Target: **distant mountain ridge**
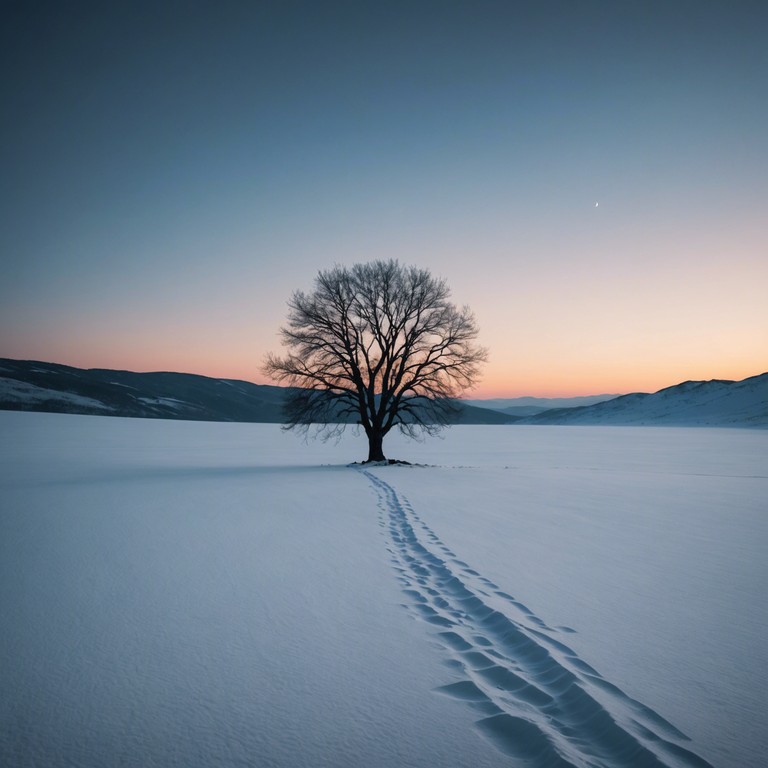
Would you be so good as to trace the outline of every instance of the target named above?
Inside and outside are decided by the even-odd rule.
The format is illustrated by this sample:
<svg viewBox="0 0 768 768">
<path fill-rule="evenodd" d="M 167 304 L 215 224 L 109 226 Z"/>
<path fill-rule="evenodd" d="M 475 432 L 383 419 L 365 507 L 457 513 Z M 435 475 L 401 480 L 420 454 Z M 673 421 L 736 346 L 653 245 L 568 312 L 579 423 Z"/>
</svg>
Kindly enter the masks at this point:
<svg viewBox="0 0 768 768">
<path fill-rule="evenodd" d="M 0 358 L 0 409 L 171 419 L 271 423 L 283 423 L 282 404 L 287 388 L 231 379 L 219 379 L 192 374 L 167 372 L 142 373 L 105 369 L 82 369 L 51 363 Z M 463 404 L 453 424 L 599 425 L 627 425 L 768 427 L 768 372 L 739 381 L 714 380 L 684 382 L 653 393 L 636 393 L 614 397 L 589 405 L 542 410 L 536 405 L 507 406 L 503 411 Z"/>
<path fill-rule="evenodd" d="M 167 419 L 272 423 L 283 423 L 282 405 L 287 388 L 231 379 L 220 379 L 185 373 L 161 372 L 143 373 L 106 369 L 83 369 L 52 363 L 0 358 L 0 409 Z M 464 406 L 453 422 L 465 424 L 509 424 L 512 418 L 486 409 Z"/>
<path fill-rule="evenodd" d="M 618 397 L 618 394 L 604 394 L 591 396 L 581 396 L 566 398 L 545 398 L 528 396 L 512 398 L 478 399 L 463 399 L 463 403 L 477 407 L 485 408 L 516 417 L 532 416 L 554 408 L 570 408 L 589 405 Z"/>
<path fill-rule="evenodd" d="M 520 419 L 517 424 L 663 426 L 768 427 L 768 372 L 739 381 L 720 380 L 688 381 L 662 389 L 655 393 L 633 393 L 588 406 L 564 409 L 556 409 Z"/>
</svg>

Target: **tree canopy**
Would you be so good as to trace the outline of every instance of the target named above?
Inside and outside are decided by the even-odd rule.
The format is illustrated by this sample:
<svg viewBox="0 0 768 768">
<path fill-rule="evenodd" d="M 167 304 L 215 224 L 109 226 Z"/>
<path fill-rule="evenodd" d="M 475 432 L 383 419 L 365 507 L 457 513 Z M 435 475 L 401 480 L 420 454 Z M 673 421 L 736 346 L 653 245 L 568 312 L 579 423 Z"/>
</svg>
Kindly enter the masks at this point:
<svg viewBox="0 0 768 768">
<path fill-rule="evenodd" d="M 458 409 L 456 398 L 476 383 L 487 352 L 476 344 L 478 329 L 472 312 L 465 306 L 459 310 L 449 299 L 451 294 L 444 280 L 433 277 L 429 271 L 390 260 L 359 264 L 318 272 L 312 292 L 296 291 L 288 302 L 288 322 L 281 330 L 282 341 L 287 350 L 286 356 L 267 355 L 264 370 L 270 377 L 291 387 L 285 403 L 286 428 L 305 428 L 320 423 L 330 435 L 350 421 L 361 424 L 369 440 L 369 461 L 384 461 L 383 438 L 394 426 L 412 437 L 421 431 L 432 435 L 441 429 Z"/>
</svg>

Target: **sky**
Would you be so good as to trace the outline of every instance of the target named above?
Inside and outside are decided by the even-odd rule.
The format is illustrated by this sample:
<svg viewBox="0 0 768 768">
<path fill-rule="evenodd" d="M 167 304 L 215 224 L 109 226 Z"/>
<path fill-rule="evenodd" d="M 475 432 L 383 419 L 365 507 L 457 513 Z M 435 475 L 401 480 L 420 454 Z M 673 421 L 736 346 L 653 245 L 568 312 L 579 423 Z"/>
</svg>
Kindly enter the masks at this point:
<svg viewBox="0 0 768 768">
<path fill-rule="evenodd" d="M 389 257 L 424 268 L 448 281 L 455 303 L 473 307 L 490 360 L 473 397 L 560 396 L 651 391 L 689 379 L 739 379 L 768 370 L 768 48 L 765 44 L 768 10 L 764 2 L 431 2 L 30 2 L 0 2 L 0 356 L 89 367 L 181 371 L 267 383 L 260 370 L 266 352 L 280 352 L 279 332 L 292 291 L 310 289 L 318 270 Z"/>
</svg>

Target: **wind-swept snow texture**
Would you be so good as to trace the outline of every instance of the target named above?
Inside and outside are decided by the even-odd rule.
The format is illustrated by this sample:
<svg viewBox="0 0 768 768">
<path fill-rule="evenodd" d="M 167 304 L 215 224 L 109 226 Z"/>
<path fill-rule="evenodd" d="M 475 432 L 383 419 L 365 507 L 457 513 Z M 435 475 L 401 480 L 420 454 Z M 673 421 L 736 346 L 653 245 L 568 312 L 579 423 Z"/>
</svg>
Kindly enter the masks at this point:
<svg viewBox="0 0 768 768">
<path fill-rule="evenodd" d="M 764 702 L 768 679 L 766 588 L 768 584 L 768 432 L 751 430 L 569 427 L 454 427 L 441 439 L 418 444 L 392 438 L 388 454 L 429 466 L 354 468 L 345 465 L 363 454 L 365 438 L 349 435 L 339 444 L 305 443 L 271 425 L 210 423 L 0 412 L 0 764 L 14 766 L 493 766 L 761 766 L 768 751 Z"/>
<path fill-rule="evenodd" d="M 442 630 L 436 633 L 450 661 L 465 678 L 436 690 L 465 702 L 484 715 L 476 724 L 503 752 L 533 766 L 708 766 L 706 762 L 680 745 L 689 739 L 658 714 L 622 693 L 557 637 L 574 631 L 568 627 L 550 628 L 530 609 L 455 556 L 389 484 L 366 471 L 378 492 L 392 544 L 390 550 L 412 612 Z"/>
</svg>

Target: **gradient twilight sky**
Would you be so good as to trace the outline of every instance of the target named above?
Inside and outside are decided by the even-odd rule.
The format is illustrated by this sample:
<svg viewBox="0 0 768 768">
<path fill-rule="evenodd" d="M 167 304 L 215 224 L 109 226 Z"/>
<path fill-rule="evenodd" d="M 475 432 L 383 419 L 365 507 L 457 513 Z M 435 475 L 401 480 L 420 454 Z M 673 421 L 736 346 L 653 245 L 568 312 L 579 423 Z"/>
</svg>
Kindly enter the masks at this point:
<svg viewBox="0 0 768 768">
<path fill-rule="evenodd" d="M 292 290 L 310 288 L 318 269 L 391 256 L 446 277 L 456 302 L 473 307 L 491 358 L 476 396 L 565 395 L 650 391 L 691 378 L 742 378 L 768 370 L 768 10 L 766 2 L 483 2 L 93 2 L 30 2 L 0 4 L 0 76 L 2 83 L 0 206 L 0 356 L 135 370 L 174 370 L 266 382 L 259 370 L 264 353 L 279 350 L 278 331 Z"/>
</svg>

